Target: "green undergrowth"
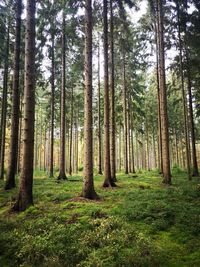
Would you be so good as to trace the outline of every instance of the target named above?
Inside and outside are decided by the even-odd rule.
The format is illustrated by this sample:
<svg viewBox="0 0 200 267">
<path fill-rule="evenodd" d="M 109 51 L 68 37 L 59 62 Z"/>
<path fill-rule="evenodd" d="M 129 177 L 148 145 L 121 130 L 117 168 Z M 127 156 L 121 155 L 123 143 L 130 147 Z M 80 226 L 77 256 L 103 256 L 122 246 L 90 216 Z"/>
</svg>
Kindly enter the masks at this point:
<svg viewBox="0 0 200 267">
<path fill-rule="evenodd" d="M 173 183 L 170 187 L 162 184 L 162 179 L 156 171 L 144 172 L 140 171 L 135 175 L 117 174 L 117 188 L 101 188 L 103 176 L 95 176 L 95 188 L 101 199 L 97 201 L 85 200 L 79 197 L 82 186 L 82 179 L 81 175 L 68 176 L 68 181 L 58 181 L 54 178 L 48 178 L 45 172 L 35 171 L 34 188 L 34 206 L 19 214 L 11 213 L 10 209 L 16 200 L 17 188 L 7 193 L 0 189 L 0 266 L 57 266 L 109 267 L 172 266 L 181 266 L 196 267 L 200 266 L 200 180 L 196 178 L 189 182 L 185 173 L 174 167 L 173 174 Z M 1 189 L 4 181 L 0 181 Z"/>
</svg>

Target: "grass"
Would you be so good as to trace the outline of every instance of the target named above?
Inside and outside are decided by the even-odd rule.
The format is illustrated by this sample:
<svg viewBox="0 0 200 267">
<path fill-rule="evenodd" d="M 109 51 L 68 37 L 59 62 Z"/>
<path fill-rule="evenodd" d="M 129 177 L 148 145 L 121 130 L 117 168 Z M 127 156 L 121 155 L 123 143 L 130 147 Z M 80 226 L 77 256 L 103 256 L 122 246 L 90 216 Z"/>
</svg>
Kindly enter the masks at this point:
<svg viewBox="0 0 200 267">
<path fill-rule="evenodd" d="M 191 182 L 187 181 L 186 174 L 177 169 L 173 169 L 173 185 L 169 187 L 162 185 L 160 177 L 156 171 L 137 173 L 137 177 L 128 176 L 117 174 L 118 187 L 113 189 L 105 189 L 101 188 L 103 176 L 95 176 L 95 187 L 98 194 L 103 198 L 99 201 L 85 201 L 79 198 L 82 186 L 82 178 L 78 175 L 71 177 L 69 181 L 58 182 L 54 179 L 50 179 L 42 172 L 36 172 L 34 182 L 34 206 L 19 214 L 8 212 L 15 200 L 17 189 L 7 192 L 0 190 L 0 266 L 41 266 L 56 267 L 63 266 L 71 267 L 76 266 L 83 267 L 100 267 L 143 266 L 196 267 L 200 266 L 200 178 L 194 178 Z M 4 181 L 0 181 L 1 189 Z"/>
</svg>

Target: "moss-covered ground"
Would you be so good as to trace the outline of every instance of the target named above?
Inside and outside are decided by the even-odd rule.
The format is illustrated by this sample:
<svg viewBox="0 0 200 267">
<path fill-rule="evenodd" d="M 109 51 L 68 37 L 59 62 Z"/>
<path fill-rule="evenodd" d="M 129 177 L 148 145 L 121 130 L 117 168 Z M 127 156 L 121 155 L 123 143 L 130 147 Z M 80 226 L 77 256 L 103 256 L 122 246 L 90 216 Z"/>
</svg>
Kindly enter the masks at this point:
<svg viewBox="0 0 200 267">
<path fill-rule="evenodd" d="M 6 193 L 2 188 L 0 192 L 0 266 L 26 266 L 71 267 L 75 266 L 94 267 L 122 267 L 159 266 L 196 267 L 200 266 L 200 178 L 195 178 L 191 181 L 187 180 L 186 174 L 178 169 L 173 169 L 173 186 L 163 186 L 160 175 L 155 171 L 137 173 L 137 177 L 133 175 L 126 176 L 122 174 L 117 175 L 118 187 L 111 189 L 105 189 L 101 188 L 103 176 L 95 176 L 95 189 L 102 198 L 98 201 L 88 201 L 78 197 L 81 191 L 82 183 L 82 178 L 78 175 L 70 177 L 70 181 L 64 181 L 58 182 L 54 179 L 47 178 L 44 173 L 36 172 L 34 180 L 34 205 L 24 212 L 18 214 L 9 212 L 15 200 L 17 193 L 16 189 Z M 1 181 L 0 186 L 3 187 L 3 181 Z"/>
</svg>

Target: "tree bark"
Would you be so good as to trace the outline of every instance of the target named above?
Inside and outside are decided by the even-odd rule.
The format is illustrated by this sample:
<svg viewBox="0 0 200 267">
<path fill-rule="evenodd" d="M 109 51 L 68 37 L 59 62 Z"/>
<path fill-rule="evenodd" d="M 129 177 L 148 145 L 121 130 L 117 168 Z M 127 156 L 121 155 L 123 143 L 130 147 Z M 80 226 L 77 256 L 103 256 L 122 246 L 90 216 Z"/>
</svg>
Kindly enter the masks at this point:
<svg viewBox="0 0 200 267">
<path fill-rule="evenodd" d="M 163 168 L 162 151 L 162 143 L 161 126 L 161 116 L 160 114 L 161 110 L 160 101 L 161 103 L 160 96 L 160 92 L 159 75 L 159 44 L 158 31 L 159 33 L 158 24 L 158 3 L 156 3 L 156 13 L 155 30 L 155 34 L 156 52 L 156 75 L 157 85 L 158 107 L 157 112 L 158 110 L 158 164 L 159 172 L 162 173 L 163 173 Z"/>
<path fill-rule="evenodd" d="M 21 175 L 20 180 L 19 192 L 18 199 L 13 208 L 16 211 L 23 211 L 29 206 L 33 204 L 32 192 L 33 176 L 33 167 L 34 145 L 34 127 L 35 105 L 35 0 L 27 0 L 26 9 L 26 23 L 25 46 L 25 78 L 24 101 L 24 108 L 23 131 L 23 158 Z"/>
<path fill-rule="evenodd" d="M 73 86 L 72 84 L 71 99 L 71 115 L 70 130 L 70 149 L 69 153 L 70 151 L 69 158 L 69 175 L 72 175 L 72 159 L 73 161 L 72 156 L 73 140 L 72 136 L 73 134 L 73 124 L 74 114 L 73 116 L 74 111 L 73 107 L 74 103 L 74 97 Z"/>
<path fill-rule="evenodd" d="M 65 106 L 66 94 L 65 90 L 66 84 L 66 77 L 65 73 L 66 69 L 66 58 L 65 60 L 66 54 L 66 47 L 65 28 L 65 17 L 64 10 L 63 8 L 63 12 L 62 31 L 62 77 L 61 96 L 61 118 L 60 137 L 60 150 L 59 175 L 57 179 L 60 180 L 62 179 L 65 180 L 67 179 L 65 171 L 66 150 L 66 135 L 65 137 L 66 129 L 66 110 Z"/>
<path fill-rule="evenodd" d="M 19 131 L 19 124 L 20 102 L 19 80 L 19 73 L 20 65 L 19 67 L 20 57 L 20 46 L 21 40 L 20 36 L 21 30 L 21 22 L 22 4 L 22 0 L 18 0 L 17 2 L 16 0 L 16 16 L 15 37 L 14 59 L 14 74 L 13 78 L 12 99 L 12 105 L 11 126 L 11 130 L 10 149 L 9 162 L 6 180 L 5 189 L 6 190 L 10 189 L 14 187 L 15 187 L 15 176 L 17 167 L 18 151 L 18 147 L 19 139 L 18 141 Z"/>
<path fill-rule="evenodd" d="M 167 184 L 171 184 L 171 178 L 170 163 L 169 142 L 168 118 L 167 109 L 167 99 L 166 86 L 165 65 L 164 43 L 164 37 L 163 30 L 164 32 L 163 19 L 164 19 L 163 14 L 163 4 L 162 0 L 157 0 L 158 2 L 158 27 L 159 33 L 158 31 L 159 43 L 159 74 L 160 96 L 160 107 L 161 125 L 162 147 L 162 151 L 163 173 L 163 183 Z"/>
<path fill-rule="evenodd" d="M 82 196 L 89 199 L 97 199 L 98 197 L 94 189 L 93 172 L 93 123 L 92 100 L 92 93 L 93 95 L 92 88 L 92 13 L 91 0 L 85 0 L 85 62 L 84 66 L 85 78 L 84 103 L 84 164 L 83 181 Z"/>
<path fill-rule="evenodd" d="M 180 24 L 179 5 L 177 1 L 176 5 L 177 9 L 178 31 L 178 35 L 179 47 L 180 67 L 181 81 L 181 86 L 183 103 L 183 107 L 184 125 L 184 133 L 185 141 L 186 153 L 186 157 L 187 169 L 188 179 L 191 180 L 190 160 L 190 155 L 189 142 L 188 123 L 188 118 L 187 120 L 188 115 L 188 111 L 186 98 L 184 82 L 183 65 L 182 45 L 181 34 Z"/>
<path fill-rule="evenodd" d="M 123 51 L 123 67 L 122 71 L 123 89 L 123 106 L 124 124 L 124 152 L 125 156 L 124 161 L 124 168 L 125 174 L 128 174 L 128 148 L 127 131 L 127 97 L 126 82 L 126 78 L 125 61 L 125 54 Z"/>
<path fill-rule="evenodd" d="M 55 91 L 55 66 L 54 43 L 55 42 L 54 33 L 52 33 L 51 40 L 52 38 L 51 54 L 52 52 L 51 59 L 51 120 L 50 143 L 50 167 L 49 176 L 50 178 L 54 176 L 54 169 L 53 171 L 54 163 L 54 115 L 55 111 L 54 113 Z"/>
<path fill-rule="evenodd" d="M 101 90 L 100 83 L 100 37 L 98 37 L 99 42 L 98 47 L 98 174 L 101 175 L 102 175 L 102 146 L 101 129 L 101 97 L 100 88 Z"/>
<path fill-rule="evenodd" d="M 1 118 L 0 141 L 0 179 L 3 179 L 4 177 L 4 166 L 5 148 L 5 143 L 6 129 L 6 125 L 7 107 L 8 81 L 8 70 L 9 62 L 9 58 L 10 34 L 10 22 L 8 22 L 7 29 L 6 51 L 5 54 L 4 70 L 3 81 L 3 92 L 2 103 Z"/>
<path fill-rule="evenodd" d="M 110 145 L 111 149 L 110 153 L 111 163 L 111 178 L 115 183 L 116 181 L 116 153 L 115 126 L 115 86 L 114 67 L 114 49 L 113 30 L 114 27 L 113 22 L 113 2 L 114 1 L 110 0 L 110 65 L 110 86 L 111 92 L 110 96 L 111 100 L 110 112 L 111 120 L 111 137 L 110 139 L 111 143 Z"/>
<path fill-rule="evenodd" d="M 107 15 L 108 11 L 107 0 L 103 0 L 103 11 L 104 31 L 104 173 L 105 177 L 103 185 L 103 187 L 115 186 L 114 182 L 111 178 L 110 157 L 110 144 L 109 133 L 110 129 L 109 106 L 109 94 L 108 73 L 108 20 Z"/>
</svg>

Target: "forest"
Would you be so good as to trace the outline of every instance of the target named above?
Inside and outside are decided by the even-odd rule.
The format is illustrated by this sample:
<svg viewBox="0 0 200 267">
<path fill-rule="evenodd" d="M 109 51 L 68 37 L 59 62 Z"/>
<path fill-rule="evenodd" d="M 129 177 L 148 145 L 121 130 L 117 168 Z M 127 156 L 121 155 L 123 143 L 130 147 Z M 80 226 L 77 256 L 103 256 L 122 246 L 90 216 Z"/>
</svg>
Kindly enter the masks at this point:
<svg viewBox="0 0 200 267">
<path fill-rule="evenodd" d="M 0 0 L 0 266 L 5 267 L 129 267 L 200 267 L 200 177 L 199 173 L 200 159 L 200 0 L 13 0 Z"/>
</svg>

